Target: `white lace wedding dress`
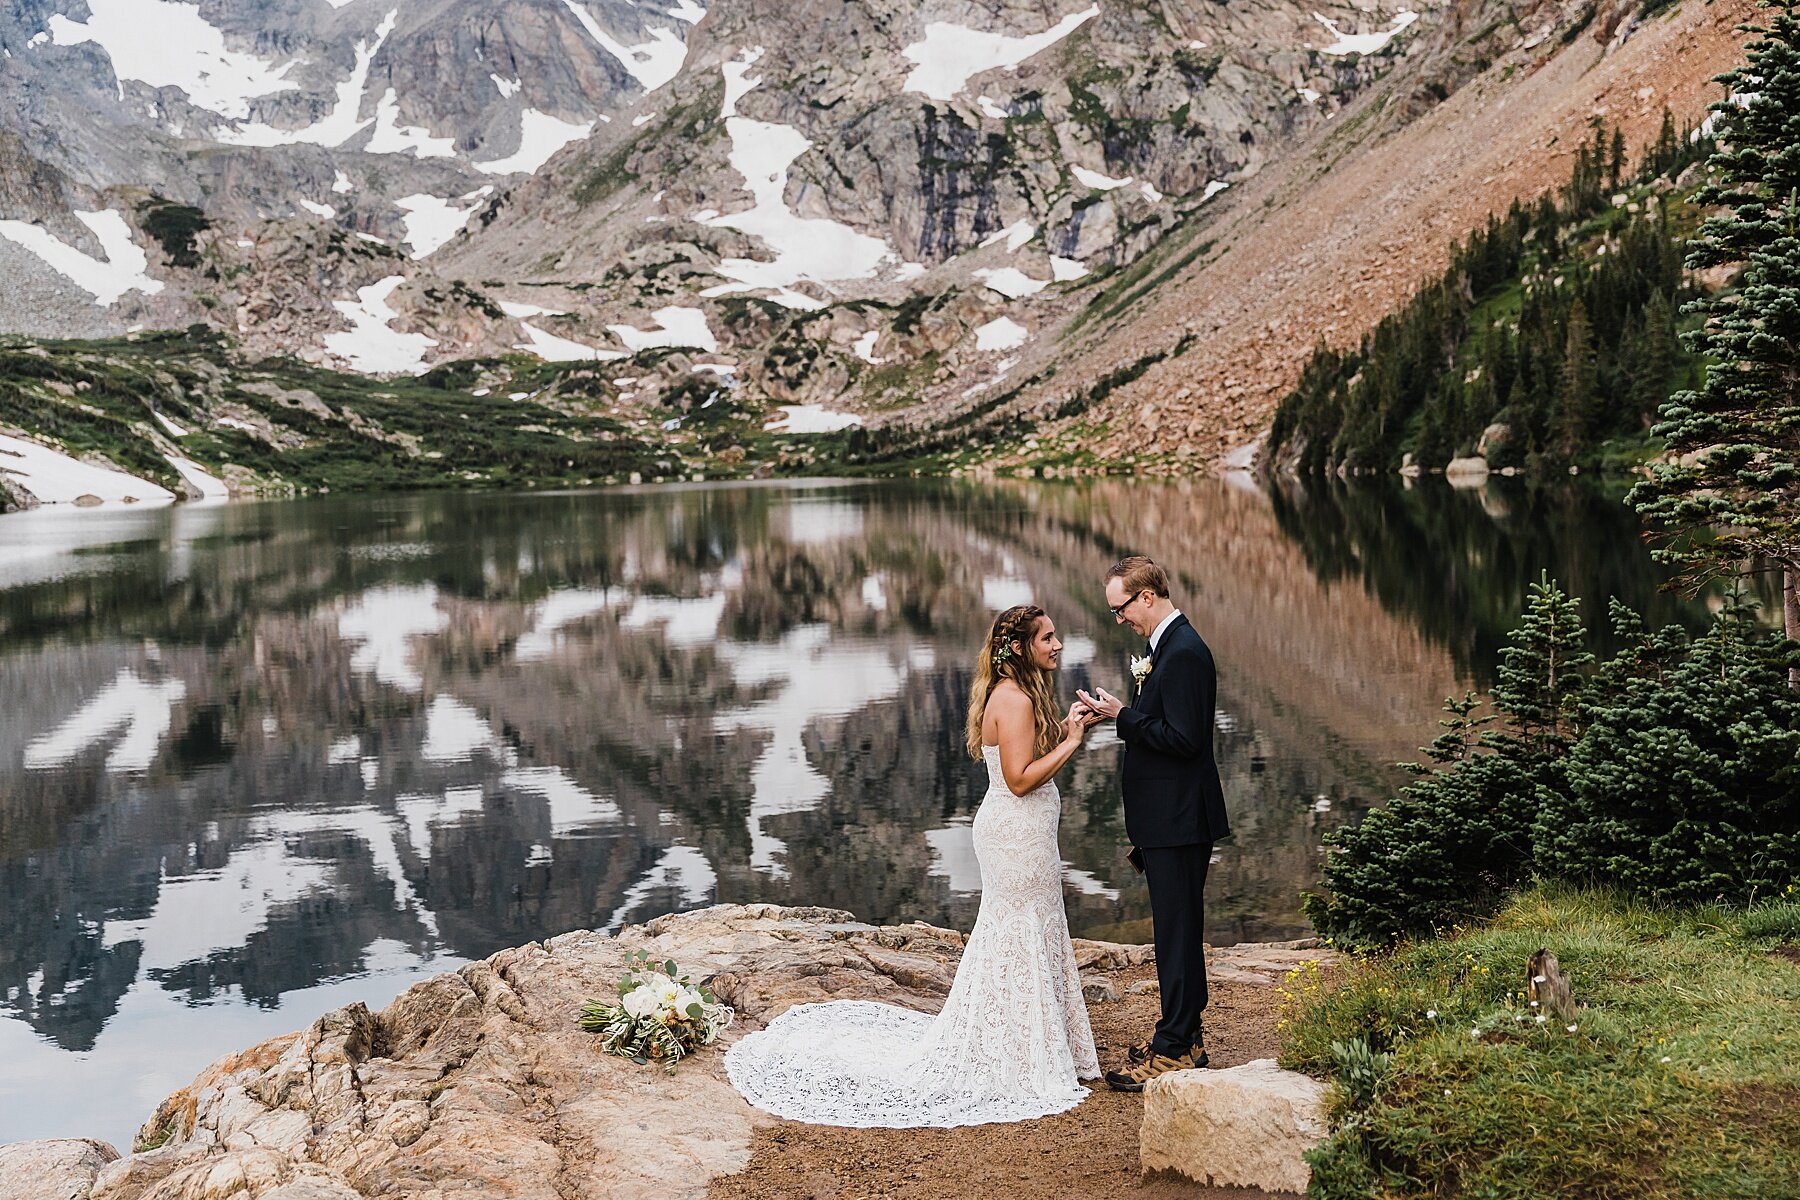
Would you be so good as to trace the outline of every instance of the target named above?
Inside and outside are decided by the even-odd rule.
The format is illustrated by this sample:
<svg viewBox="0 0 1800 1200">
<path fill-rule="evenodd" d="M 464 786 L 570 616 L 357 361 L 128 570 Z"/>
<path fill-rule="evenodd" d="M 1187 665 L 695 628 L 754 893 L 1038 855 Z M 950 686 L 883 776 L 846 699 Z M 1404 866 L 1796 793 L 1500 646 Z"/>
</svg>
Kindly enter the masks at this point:
<svg viewBox="0 0 1800 1200">
<path fill-rule="evenodd" d="M 873 1001 L 842 1001 L 794 1006 L 731 1047 L 724 1063 L 733 1085 L 755 1106 L 778 1116 L 809 1123 L 857 1127 L 947 1127 L 1033 1119 L 1072 1108 L 1088 1094 L 1078 1081 L 1100 1075 L 1063 906 L 1057 831 L 1061 800 L 1053 782 L 1015 797 L 1002 778 L 997 747 L 984 748 L 990 784 L 972 827 L 983 887 L 978 916 L 944 1006 L 936 1017 Z"/>
</svg>

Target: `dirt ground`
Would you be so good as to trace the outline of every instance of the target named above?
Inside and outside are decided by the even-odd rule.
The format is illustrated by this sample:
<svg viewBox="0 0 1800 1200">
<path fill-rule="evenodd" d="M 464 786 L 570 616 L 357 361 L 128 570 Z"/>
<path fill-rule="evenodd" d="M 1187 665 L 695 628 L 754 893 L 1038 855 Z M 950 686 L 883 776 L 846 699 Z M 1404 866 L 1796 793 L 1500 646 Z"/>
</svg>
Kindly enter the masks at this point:
<svg viewBox="0 0 1800 1200">
<path fill-rule="evenodd" d="M 756 1134 L 751 1162 L 744 1172 L 715 1180 L 708 1195 L 718 1200 L 936 1200 L 949 1197 L 1028 1197 L 1032 1200 L 1087 1200 L 1103 1196 L 1147 1200 L 1253 1200 L 1273 1194 L 1254 1189 L 1206 1187 L 1169 1173 L 1143 1176 L 1137 1162 L 1142 1096 L 1114 1092 L 1095 1080 L 1089 1098 L 1070 1111 L 1035 1121 L 954 1129 L 848 1129 L 781 1122 Z M 1272 987 L 1220 982 L 1212 985 L 1204 1035 L 1212 1067 L 1226 1067 L 1278 1054 L 1276 999 Z M 1158 1015 L 1158 997 L 1153 990 L 1128 996 L 1129 983 L 1154 977 L 1153 965 L 1108 973 L 1122 1000 L 1088 1005 L 1102 1070 L 1119 1066 L 1128 1047 L 1148 1037 Z"/>
</svg>

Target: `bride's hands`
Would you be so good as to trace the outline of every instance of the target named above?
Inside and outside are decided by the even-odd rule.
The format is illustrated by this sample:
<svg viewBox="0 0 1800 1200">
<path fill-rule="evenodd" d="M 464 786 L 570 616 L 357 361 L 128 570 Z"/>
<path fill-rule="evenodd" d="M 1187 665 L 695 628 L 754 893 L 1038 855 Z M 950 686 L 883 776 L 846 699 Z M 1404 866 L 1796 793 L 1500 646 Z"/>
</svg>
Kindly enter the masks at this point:
<svg viewBox="0 0 1800 1200">
<path fill-rule="evenodd" d="M 1082 701 L 1073 702 L 1063 723 L 1064 739 L 1078 741 L 1083 739 L 1087 730 L 1101 718 Z"/>
</svg>

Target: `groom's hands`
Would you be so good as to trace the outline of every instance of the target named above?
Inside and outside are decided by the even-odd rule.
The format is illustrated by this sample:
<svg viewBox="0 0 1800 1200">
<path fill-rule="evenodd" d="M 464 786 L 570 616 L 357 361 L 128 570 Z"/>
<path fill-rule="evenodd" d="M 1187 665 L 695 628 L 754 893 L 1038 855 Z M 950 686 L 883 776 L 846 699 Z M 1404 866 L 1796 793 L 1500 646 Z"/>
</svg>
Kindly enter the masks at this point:
<svg viewBox="0 0 1800 1200">
<path fill-rule="evenodd" d="M 1078 688 L 1077 695 L 1080 702 L 1100 717 L 1106 719 L 1115 719 L 1124 706 L 1123 702 L 1102 688 L 1096 688 L 1094 694 Z"/>
</svg>

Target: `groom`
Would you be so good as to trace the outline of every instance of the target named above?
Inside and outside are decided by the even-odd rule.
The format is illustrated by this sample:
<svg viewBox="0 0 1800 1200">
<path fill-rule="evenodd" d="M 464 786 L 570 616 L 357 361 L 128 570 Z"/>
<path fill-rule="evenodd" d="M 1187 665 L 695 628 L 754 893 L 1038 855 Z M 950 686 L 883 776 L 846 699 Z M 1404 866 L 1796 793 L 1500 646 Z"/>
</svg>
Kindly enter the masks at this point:
<svg viewBox="0 0 1800 1200">
<path fill-rule="evenodd" d="M 1105 579 L 1105 597 L 1115 619 L 1147 639 L 1147 667 L 1133 666 L 1138 688 L 1129 707 L 1103 689 L 1077 692 L 1080 700 L 1103 717 L 1113 719 L 1124 748 L 1122 775 L 1126 830 L 1149 890 L 1162 1012 L 1152 1040 L 1129 1051 L 1125 1066 L 1104 1076 L 1114 1089 L 1138 1093 L 1150 1079 L 1168 1072 L 1208 1064 L 1202 1041 L 1201 1015 L 1207 1003 L 1202 895 L 1214 843 L 1230 835 L 1213 749 L 1217 673 L 1209 648 L 1170 598 L 1167 572 L 1146 556 L 1130 556 L 1110 567 Z"/>
</svg>

